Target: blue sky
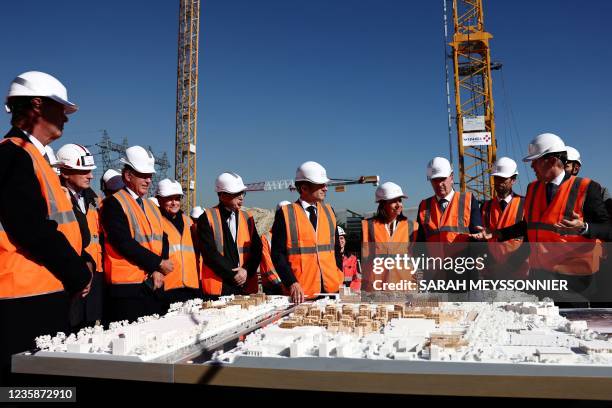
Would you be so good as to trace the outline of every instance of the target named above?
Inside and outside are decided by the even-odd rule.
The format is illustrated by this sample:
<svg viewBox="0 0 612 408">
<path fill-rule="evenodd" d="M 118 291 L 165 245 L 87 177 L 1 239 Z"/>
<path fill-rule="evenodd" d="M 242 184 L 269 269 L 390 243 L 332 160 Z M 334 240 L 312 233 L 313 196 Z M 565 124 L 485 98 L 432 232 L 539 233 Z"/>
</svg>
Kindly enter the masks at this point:
<svg viewBox="0 0 612 408">
<path fill-rule="evenodd" d="M 215 203 L 214 179 L 221 171 L 232 170 L 242 175 L 245 181 L 292 178 L 299 163 L 314 159 L 326 167 L 331 178 L 376 174 L 401 185 L 409 196 L 407 207 L 416 205 L 432 191 L 425 178 L 425 165 L 433 155 L 449 156 L 448 147 L 443 49 L 442 1 L 370 0 L 204 0 L 201 14 L 198 149 L 198 173 L 199 203 L 208 206 Z M 67 125 L 61 142 L 97 143 L 104 128 L 116 142 L 127 136 L 132 144 L 151 145 L 154 151 L 174 155 L 178 1 L 114 1 L 96 2 L 36 0 L 23 4 L 11 1 L 3 5 L 3 57 L 0 73 L 5 88 L 20 71 L 40 70 L 54 74 L 67 85 L 70 97 L 81 107 Z M 521 159 L 531 138 L 540 133 L 553 131 L 580 150 L 584 160 L 583 174 L 612 187 L 609 157 L 612 146 L 612 113 L 610 68 L 612 61 L 608 24 L 612 2 L 592 0 L 582 7 L 568 1 L 485 1 L 486 29 L 494 35 L 491 45 L 493 59 L 504 63 L 503 70 L 494 73 L 493 82 L 499 145 L 498 154 Z M 373 209 L 373 186 L 349 187 L 346 193 L 329 192 L 329 200 L 335 207 L 364 211 Z M 273 207 L 279 200 L 295 198 L 290 192 L 248 194 L 246 206 Z M 522 192 L 534 173 L 520 164 Z M 10 115 L 2 116 L 2 126 L 8 130 Z"/>
</svg>

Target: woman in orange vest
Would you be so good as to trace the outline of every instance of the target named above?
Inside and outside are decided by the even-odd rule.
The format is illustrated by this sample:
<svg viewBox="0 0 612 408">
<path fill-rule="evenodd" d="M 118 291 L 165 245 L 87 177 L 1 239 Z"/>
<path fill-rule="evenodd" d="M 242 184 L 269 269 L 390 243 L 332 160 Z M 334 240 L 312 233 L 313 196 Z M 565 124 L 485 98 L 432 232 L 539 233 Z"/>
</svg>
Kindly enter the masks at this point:
<svg viewBox="0 0 612 408">
<path fill-rule="evenodd" d="M 77 144 L 66 144 L 59 149 L 56 154 L 57 160 L 56 166 L 60 168 L 60 179 L 72 203 L 74 213 L 79 224 L 82 240 L 82 244 L 88 265 L 93 272 L 91 290 L 85 298 L 77 298 L 73 300 L 71 315 L 71 324 L 75 332 L 83 327 L 92 326 L 102 321 L 104 281 L 102 254 L 102 250 L 100 242 L 100 231 L 98 215 L 98 200 L 95 192 L 91 189 L 92 171 L 96 168 L 93 157 L 87 148 Z"/>
<path fill-rule="evenodd" d="M 385 182 L 376 189 L 375 199 L 378 204 L 378 208 L 374 217 L 362 221 L 362 257 L 366 266 L 364 276 L 364 290 L 369 291 L 383 290 L 382 283 L 397 283 L 403 280 L 408 281 L 414 281 L 415 277 L 411 270 L 385 269 L 384 273 L 378 273 L 373 270 L 373 262 L 375 257 L 392 257 L 408 253 L 410 243 L 414 241 L 415 223 L 407 219 L 403 214 L 403 206 L 402 199 L 407 198 L 400 186 L 392 182 Z"/>
<path fill-rule="evenodd" d="M 344 286 L 349 287 L 354 291 L 359 291 L 361 288 L 361 270 L 360 263 L 356 255 L 346 251 L 346 232 L 342 227 L 338 226 L 338 234 L 340 249 L 342 255 L 344 279 Z"/>
<path fill-rule="evenodd" d="M 516 162 L 508 157 L 502 157 L 496 160 L 493 173 L 496 196 L 483 204 L 482 215 L 485 230 L 493 231 L 513 225 L 523 220 L 524 214 L 524 197 L 514 193 L 513 190 L 518 174 Z M 483 274 L 490 278 L 507 279 L 524 279 L 528 276 L 529 266 L 524 251 L 518 252 L 522 247 L 523 242 L 522 238 L 515 239 L 504 242 L 499 242 L 494 238 L 490 238 L 488 247 L 491 257 Z"/>
<path fill-rule="evenodd" d="M 85 293 L 92 276 L 81 255 L 81 235 L 70 202 L 61 187 L 58 177 L 46 159 L 53 152 L 48 145 L 61 137 L 68 114 L 76 111 L 77 107 L 68 101 L 66 88 L 55 78 L 42 72 L 33 71 L 20 74 L 10 85 L 6 106 L 12 114 L 11 120 L 12 128 L 0 145 L 0 385 L 9 385 L 11 355 L 34 347 L 34 340 L 37 336 L 69 330 L 68 314 L 70 297 Z"/>
<path fill-rule="evenodd" d="M 167 311 L 171 304 L 177 302 L 184 302 L 188 300 L 201 297 L 199 278 L 196 255 L 191 230 L 192 221 L 182 212 L 180 207 L 183 191 L 179 182 L 165 179 L 158 183 L 157 196 L 160 210 L 163 216 L 162 222 L 164 231 L 168 237 L 169 251 L 169 258 L 174 266 L 174 270 L 165 276 L 163 291 L 160 295 L 164 304 L 164 311 Z"/>
<path fill-rule="evenodd" d="M 254 220 L 249 212 L 241 210 L 245 195 L 246 188 L 240 176 L 234 173 L 223 173 L 217 177 L 215 189 L 218 195 L 219 202 L 217 206 L 207 209 L 199 219 L 197 228 L 200 241 L 200 249 L 202 256 L 201 277 L 203 294 L 210 299 L 223 295 L 249 294 L 258 292 L 257 271 L 261 260 L 262 244 L 256 229 Z"/>
</svg>

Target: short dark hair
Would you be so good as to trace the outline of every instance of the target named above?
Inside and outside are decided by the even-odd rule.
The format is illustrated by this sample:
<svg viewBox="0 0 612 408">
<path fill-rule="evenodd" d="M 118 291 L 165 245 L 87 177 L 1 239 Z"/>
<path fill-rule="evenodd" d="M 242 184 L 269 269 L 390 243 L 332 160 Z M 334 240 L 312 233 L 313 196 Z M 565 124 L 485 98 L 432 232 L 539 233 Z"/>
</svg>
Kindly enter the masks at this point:
<svg viewBox="0 0 612 408">
<path fill-rule="evenodd" d="M 559 159 L 562 163 L 564 165 L 564 167 L 568 160 L 567 159 L 567 152 L 565 151 L 561 151 L 563 152 L 559 152 L 547 153 L 541 157 L 546 159 L 550 157 L 554 157 Z"/>
<path fill-rule="evenodd" d="M 297 192 L 301 194 L 301 187 L 308 184 L 308 182 L 306 181 L 296 181 L 295 183 L 295 187 L 297 191 Z"/>
<path fill-rule="evenodd" d="M 11 125 L 15 126 L 23 119 L 28 117 L 28 113 L 32 108 L 32 104 L 31 102 L 34 96 L 13 96 L 8 98 L 6 105 L 8 106 L 12 115 L 11 120 Z"/>
</svg>

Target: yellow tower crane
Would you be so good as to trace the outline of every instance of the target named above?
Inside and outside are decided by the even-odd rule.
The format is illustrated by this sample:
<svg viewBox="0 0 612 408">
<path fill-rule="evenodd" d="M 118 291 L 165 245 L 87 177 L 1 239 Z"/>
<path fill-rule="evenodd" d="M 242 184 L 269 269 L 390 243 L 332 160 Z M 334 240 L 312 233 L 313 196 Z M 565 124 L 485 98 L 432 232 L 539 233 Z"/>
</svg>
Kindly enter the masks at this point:
<svg viewBox="0 0 612 408">
<path fill-rule="evenodd" d="M 496 143 L 491 72 L 492 68 L 489 44 L 492 35 L 485 31 L 482 0 L 453 0 L 454 35 L 451 42 L 454 73 L 454 91 L 456 110 L 456 122 L 459 156 L 459 181 L 461 191 L 472 191 L 480 201 L 490 198 L 494 193 L 491 170 L 496 157 Z M 494 64 L 493 69 L 499 68 L 502 64 Z"/>
<path fill-rule="evenodd" d="M 184 193 L 184 199 L 182 205 L 183 211 L 187 211 L 196 204 L 197 168 L 196 156 L 197 148 L 198 57 L 199 32 L 200 18 L 200 0 L 180 0 L 178 46 L 177 93 L 176 114 L 175 165 L 175 179 L 180 182 Z"/>
</svg>

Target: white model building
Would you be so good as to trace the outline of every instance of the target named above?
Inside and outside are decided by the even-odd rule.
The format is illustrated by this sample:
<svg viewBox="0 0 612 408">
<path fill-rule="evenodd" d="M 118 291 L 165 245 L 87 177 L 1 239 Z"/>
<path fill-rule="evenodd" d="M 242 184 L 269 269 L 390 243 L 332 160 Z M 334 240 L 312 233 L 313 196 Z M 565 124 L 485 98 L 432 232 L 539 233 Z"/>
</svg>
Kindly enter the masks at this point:
<svg viewBox="0 0 612 408">
<path fill-rule="evenodd" d="M 84 328 L 76 335 L 72 334 L 68 337 L 62 332 L 53 337 L 49 335 L 37 337 L 36 344 L 39 350 L 36 355 L 59 357 L 72 357 L 98 359 L 111 359 L 145 361 L 161 361 L 166 357 L 196 345 L 204 346 L 213 344 L 226 337 L 252 328 L 279 310 L 283 310 L 290 306 L 287 296 L 267 296 L 262 294 L 250 296 L 232 296 L 222 297 L 216 302 L 202 302 L 201 298 L 182 303 L 173 304 L 167 314 L 162 317 L 156 315 L 139 318 L 137 322 L 131 323 L 124 321 L 111 323 L 107 331 L 100 326 Z"/>
<path fill-rule="evenodd" d="M 245 356 L 261 358 L 340 358 L 386 360 L 421 360 L 473 362 L 549 364 L 589 364 L 612 365 L 612 342 L 587 328 L 584 321 L 570 321 L 559 315 L 559 310 L 552 302 L 488 303 L 442 303 L 418 306 L 408 306 L 404 304 L 348 304 L 335 300 L 325 299 L 298 306 L 295 312 L 280 321 L 251 333 L 233 350 L 216 356 L 216 362 L 232 364 Z"/>
</svg>

